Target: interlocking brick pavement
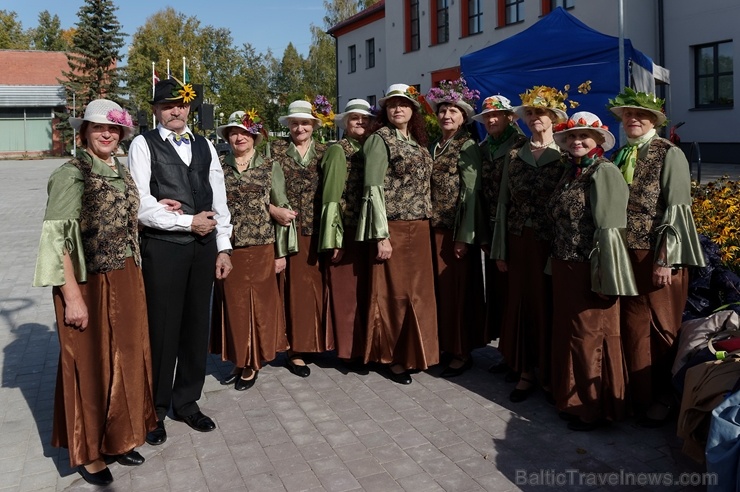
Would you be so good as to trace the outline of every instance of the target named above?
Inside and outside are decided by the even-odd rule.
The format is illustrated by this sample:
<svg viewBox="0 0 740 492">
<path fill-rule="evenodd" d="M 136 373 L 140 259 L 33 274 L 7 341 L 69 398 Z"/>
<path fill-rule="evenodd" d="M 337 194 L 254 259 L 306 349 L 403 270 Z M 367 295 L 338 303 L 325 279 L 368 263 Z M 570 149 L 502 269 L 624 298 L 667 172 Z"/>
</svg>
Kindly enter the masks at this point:
<svg viewBox="0 0 740 492">
<path fill-rule="evenodd" d="M 539 393 L 521 404 L 511 404 L 507 397 L 512 385 L 484 370 L 498 357 L 492 346 L 475 352 L 475 368 L 452 380 L 438 378 L 439 367 L 414 375 L 414 384 L 399 387 L 376 371 L 358 375 L 339 366 L 329 354 L 315 358 L 310 377 L 301 380 L 286 371 L 282 357 L 263 369 L 255 386 L 244 393 L 220 385 L 218 380 L 229 372 L 229 366 L 210 356 L 201 408 L 219 424 L 215 431 L 201 435 L 182 423 L 167 419 L 168 442 L 158 447 L 143 445 L 139 450 L 147 459 L 141 467 L 127 468 L 114 463 L 110 466 L 115 480 L 110 490 L 326 491 L 474 491 L 542 490 L 555 488 L 517 482 L 517 473 L 558 472 L 575 469 L 584 472 L 670 472 L 703 471 L 682 454 L 672 426 L 656 430 L 639 429 L 629 421 L 589 433 L 570 432 Z M 49 446 L 59 345 L 54 322 L 50 288 L 31 288 L 41 222 L 46 200 L 46 183 L 49 173 L 64 161 L 58 160 L 0 161 L 0 229 L 5 237 L 0 246 L 0 335 L 2 379 L 0 390 L 0 491 L 92 490 L 70 467 L 66 451 Z M 651 487 L 571 485 L 556 488 L 581 491 L 624 490 L 703 490 L 703 487 Z M 703 181 L 735 170 L 727 166 L 712 170 L 705 164 Z"/>
</svg>

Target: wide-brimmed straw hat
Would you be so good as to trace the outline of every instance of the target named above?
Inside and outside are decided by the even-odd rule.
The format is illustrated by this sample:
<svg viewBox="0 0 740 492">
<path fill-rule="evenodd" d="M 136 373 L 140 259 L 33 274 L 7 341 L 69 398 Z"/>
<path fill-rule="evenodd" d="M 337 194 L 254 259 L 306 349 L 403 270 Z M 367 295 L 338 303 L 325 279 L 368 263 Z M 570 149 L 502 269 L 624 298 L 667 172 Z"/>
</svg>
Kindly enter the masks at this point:
<svg viewBox="0 0 740 492">
<path fill-rule="evenodd" d="M 473 115 L 472 119 L 481 123 L 485 124 L 486 117 L 485 115 L 492 112 L 499 111 L 508 112 L 512 114 L 514 121 L 520 117 L 515 112 L 515 108 L 511 106 L 511 103 L 509 99 L 499 94 L 487 97 L 482 104 L 482 111 L 474 116 Z"/>
<path fill-rule="evenodd" d="M 314 121 L 314 127 L 322 126 L 321 120 L 313 115 L 313 106 L 309 101 L 301 100 L 296 100 L 291 103 L 288 108 L 288 114 L 279 117 L 278 119 L 279 123 L 285 126 L 289 126 L 288 120 L 292 118 L 299 119 L 306 119 Z"/>
<path fill-rule="evenodd" d="M 263 128 L 260 117 L 253 109 L 248 112 L 242 111 L 233 112 L 229 117 L 226 124 L 217 127 L 216 132 L 222 139 L 227 140 L 228 128 L 239 128 L 245 130 L 253 136 L 254 140 L 254 145 L 257 146 L 263 140 L 263 136 L 261 132 Z"/>
<path fill-rule="evenodd" d="M 69 117 L 70 126 L 76 130 L 80 129 L 84 121 L 95 123 L 116 125 L 122 127 L 122 134 L 121 139 L 126 139 L 131 137 L 134 132 L 134 125 L 130 114 L 119 105 L 113 101 L 105 99 L 97 99 L 88 103 L 83 118 Z"/>
<path fill-rule="evenodd" d="M 545 86 L 535 86 L 524 93 L 520 94 L 521 105 L 516 107 L 514 111 L 522 119 L 525 115 L 526 108 L 539 108 L 552 111 L 556 116 L 556 123 L 566 121 L 568 118 L 565 101 L 567 98 L 567 94 L 553 87 Z"/>
<path fill-rule="evenodd" d="M 404 98 L 412 102 L 416 108 L 420 108 L 420 103 L 413 97 L 418 93 L 414 87 L 404 84 L 391 84 L 384 97 L 378 100 L 379 107 L 385 107 L 385 102 L 394 97 L 399 97 Z"/>
<path fill-rule="evenodd" d="M 346 129 L 347 117 L 352 114 L 357 114 L 374 117 L 369 102 L 363 99 L 352 99 L 347 102 L 344 109 L 344 112 L 337 114 L 334 119 L 335 123 L 342 129 Z"/>
<path fill-rule="evenodd" d="M 665 113 L 663 111 L 663 107 L 665 100 L 657 97 L 653 94 L 635 91 L 629 87 L 625 87 L 624 91 L 619 94 L 613 99 L 609 100 L 607 107 L 617 118 L 621 120 L 623 110 L 627 108 L 637 109 L 647 111 L 653 114 L 656 118 L 655 127 L 663 126 L 667 120 Z"/>
<path fill-rule="evenodd" d="M 574 114 L 565 122 L 557 125 L 554 129 L 553 139 L 564 151 L 567 147 L 566 142 L 567 134 L 572 131 L 592 130 L 598 133 L 605 139 L 601 146 L 605 152 L 613 148 L 615 144 L 615 137 L 602 122 L 598 116 L 590 112 L 582 111 Z"/>
</svg>

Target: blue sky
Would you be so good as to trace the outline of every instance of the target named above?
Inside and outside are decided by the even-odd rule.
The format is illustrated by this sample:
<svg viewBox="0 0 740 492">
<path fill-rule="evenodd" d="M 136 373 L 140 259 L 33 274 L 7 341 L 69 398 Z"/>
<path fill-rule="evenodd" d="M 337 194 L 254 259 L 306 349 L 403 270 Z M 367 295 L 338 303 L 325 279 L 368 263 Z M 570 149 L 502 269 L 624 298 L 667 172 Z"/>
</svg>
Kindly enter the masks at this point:
<svg viewBox="0 0 740 492">
<path fill-rule="evenodd" d="M 174 2 L 151 0 L 114 0 L 118 8 L 116 14 L 124 32 L 130 36 L 154 13 L 169 6 L 186 15 L 198 17 L 202 25 L 211 25 L 218 28 L 223 27 L 230 29 L 236 47 L 248 42 L 261 54 L 270 48 L 279 59 L 290 41 L 302 55 L 307 56 L 311 41 L 310 24 L 323 25 L 324 8 L 322 0 L 223 0 L 219 1 L 199 0 L 181 0 Z M 46 10 L 59 16 L 62 27 L 66 29 L 75 25 L 79 8 L 84 2 L 80 0 L 0 0 L 0 10 L 16 11 L 24 29 L 37 26 L 39 12 Z"/>
</svg>

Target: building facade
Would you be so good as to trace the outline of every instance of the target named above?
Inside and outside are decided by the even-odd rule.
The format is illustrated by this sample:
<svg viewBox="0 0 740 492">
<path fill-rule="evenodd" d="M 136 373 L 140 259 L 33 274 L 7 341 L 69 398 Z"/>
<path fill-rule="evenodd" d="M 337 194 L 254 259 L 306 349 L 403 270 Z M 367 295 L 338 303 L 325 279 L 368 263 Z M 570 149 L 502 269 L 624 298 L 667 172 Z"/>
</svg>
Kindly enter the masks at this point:
<svg viewBox="0 0 740 492">
<path fill-rule="evenodd" d="M 615 37 L 619 35 L 619 2 L 610 0 L 382 0 L 329 30 L 337 45 L 338 104 L 341 108 L 350 98 L 363 97 L 373 102 L 381 97 L 389 84 L 401 82 L 416 86 L 424 93 L 441 80 L 459 77 L 461 57 L 501 41 L 526 29 L 559 6 L 595 30 Z M 734 94 L 740 92 L 740 85 L 734 73 L 734 60 L 740 58 L 737 39 L 740 35 L 740 3 L 735 0 L 711 0 L 704 2 L 689 0 L 622 0 L 623 34 L 636 48 L 670 71 L 671 85 L 658 87 L 658 94 L 667 98 L 666 110 L 672 122 L 686 121 L 680 132 L 684 142 L 701 141 L 703 151 L 713 157 L 712 162 L 722 162 L 729 151 L 740 151 L 740 135 L 731 123 L 740 121 L 740 115 L 734 105 Z M 372 63 L 369 63 L 369 40 L 373 41 Z M 564 43 L 568 40 L 554 39 L 552 43 Z"/>
</svg>

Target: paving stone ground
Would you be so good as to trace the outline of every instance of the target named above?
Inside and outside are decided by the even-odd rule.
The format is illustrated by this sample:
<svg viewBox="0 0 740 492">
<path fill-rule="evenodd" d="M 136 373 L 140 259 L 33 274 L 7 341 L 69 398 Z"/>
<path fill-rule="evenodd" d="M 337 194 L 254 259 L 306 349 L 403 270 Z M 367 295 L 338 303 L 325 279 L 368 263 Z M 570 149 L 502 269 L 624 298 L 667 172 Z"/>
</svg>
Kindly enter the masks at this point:
<svg viewBox="0 0 740 492">
<path fill-rule="evenodd" d="M 631 420 L 589 433 L 570 432 L 539 393 L 519 405 L 507 401 L 512 385 L 485 371 L 499 357 L 492 346 L 474 352 L 475 368 L 449 381 L 438 377 L 439 366 L 415 375 L 410 386 L 398 386 L 374 370 L 362 375 L 343 369 L 329 353 L 313 360 L 311 376 L 303 380 L 286 371 L 280 358 L 263 369 L 254 388 L 241 393 L 218 383 L 231 369 L 215 357 L 210 357 L 201 408 L 219 424 L 215 431 L 201 435 L 182 423 L 167 419 L 168 442 L 156 448 L 145 444 L 139 449 L 147 462 L 136 469 L 111 464 L 115 480 L 109 490 L 188 491 L 301 491 L 504 491 L 523 490 L 624 491 L 641 490 L 690 491 L 706 489 L 700 486 L 669 485 L 599 485 L 595 479 L 635 479 L 639 472 L 670 474 L 677 479 L 683 472 L 702 472 L 703 468 L 682 455 L 674 426 L 653 430 L 640 429 Z M 49 173 L 64 160 L 0 161 L 0 321 L 2 384 L 0 388 L 0 491 L 93 490 L 70 468 L 67 452 L 50 446 L 54 391 L 59 350 L 49 288 L 31 288 Z M 703 166 L 703 181 L 725 174 L 737 176 L 740 166 Z"/>
</svg>

